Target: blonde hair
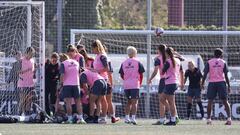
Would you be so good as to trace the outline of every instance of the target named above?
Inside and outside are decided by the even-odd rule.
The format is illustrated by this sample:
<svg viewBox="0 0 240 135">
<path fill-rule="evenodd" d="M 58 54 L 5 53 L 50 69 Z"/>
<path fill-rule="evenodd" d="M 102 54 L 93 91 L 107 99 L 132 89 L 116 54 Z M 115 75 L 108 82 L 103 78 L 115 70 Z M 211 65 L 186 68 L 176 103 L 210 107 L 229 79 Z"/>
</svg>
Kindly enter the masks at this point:
<svg viewBox="0 0 240 135">
<path fill-rule="evenodd" d="M 136 48 L 132 46 L 128 46 L 127 49 L 127 53 L 129 57 L 135 57 L 137 54 L 137 49 Z"/>
<path fill-rule="evenodd" d="M 192 60 L 187 63 L 190 63 L 194 66 L 196 66 L 194 61 Z"/>
<path fill-rule="evenodd" d="M 92 47 L 95 48 L 97 47 L 97 51 L 100 53 L 101 53 L 105 54 L 106 52 L 106 51 L 103 45 L 100 40 L 96 39 L 98 40 L 96 40 L 92 43 Z"/>
<path fill-rule="evenodd" d="M 62 62 L 69 59 L 69 56 L 67 54 L 61 53 L 60 55 L 59 53 L 60 61 L 61 62 Z"/>
</svg>

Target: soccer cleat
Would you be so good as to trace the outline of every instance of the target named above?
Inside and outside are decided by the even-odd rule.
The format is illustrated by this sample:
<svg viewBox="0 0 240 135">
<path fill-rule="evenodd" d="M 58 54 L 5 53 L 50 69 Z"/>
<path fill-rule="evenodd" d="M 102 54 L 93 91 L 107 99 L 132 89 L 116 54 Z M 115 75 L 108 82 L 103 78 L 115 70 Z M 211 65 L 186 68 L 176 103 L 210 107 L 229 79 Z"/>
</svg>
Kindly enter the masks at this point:
<svg viewBox="0 0 240 135">
<path fill-rule="evenodd" d="M 190 120 L 190 117 L 186 117 L 185 120 Z"/>
<path fill-rule="evenodd" d="M 176 122 L 174 123 L 179 124 L 180 122 L 180 121 L 179 117 L 176 117 Z"/>
<path fill-rule="evenodd" d="M 111 117 L 111 123 L 115 123 L 121 120 L 120 119 L 119 117 L 118 117 Z"/>
<path fill-rule="evenodd" d="M 137 125 L 137 123 L 135 119 L 132 119 L 131 122 L 133 125 Z"/>
<path fill-rule="evenodd" d="M 77 124 L 86 124 L 85 120 L 83 119 L 79 119 L 78 121 L 77 119 Z"/>
<path fill-rule="evenodd" d="M 98 120 L 98 123 L 101 124 L 107 124 L 107 123 L 106 119 L 102 118 Z"/>
<path fill-rule="evenodd" d="M 73 121 L 72 120 L 68 120 L 62 123 L 66 124 L 73 124 Z"/>
<path fill-rule="evenodd" d="M 129 124 L 131 124 L 131 120 L 129 119 L 125 119 L 124 123 Z"/>
<path fill-rule="evenodd" d="M 232 124 L 231 120 L 227 120 L 225 124 L 226 125 L 231 125 Z"/>
<path fill-rule="evenodd" d="M 177 122 L 174 122 L 170 121 L 166 123 L 163 125 L 170 126 L 176 126 Z"/>
<path fill-rule="evenodd" d="M 164 122 L 158 121 L 157 122 L 152 124 L 153 125 L 163 125 L 165 121 Z"/>
<path fill-rule="evenodd" d="M 211 119 L 208 119 L 207 121 L 207 125 L 212 125 L 212 123 Z"/>
</svg>

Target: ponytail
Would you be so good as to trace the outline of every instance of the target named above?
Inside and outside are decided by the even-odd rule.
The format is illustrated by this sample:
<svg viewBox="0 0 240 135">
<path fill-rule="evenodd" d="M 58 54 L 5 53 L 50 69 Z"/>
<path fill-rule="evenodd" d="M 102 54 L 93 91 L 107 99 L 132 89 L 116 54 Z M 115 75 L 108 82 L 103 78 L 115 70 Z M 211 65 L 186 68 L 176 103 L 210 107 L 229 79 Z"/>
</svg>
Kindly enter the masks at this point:
<svg viewBox="0 0 240 135">
<path fill-rule="evenodd" d="M 174 49 L 172 47 L 168 47 L 166 50 L 166 52 L 169 56 L 172 62 L 173 67 L 175 68 L 176 64 L 174 57 Z"/>
</svg>

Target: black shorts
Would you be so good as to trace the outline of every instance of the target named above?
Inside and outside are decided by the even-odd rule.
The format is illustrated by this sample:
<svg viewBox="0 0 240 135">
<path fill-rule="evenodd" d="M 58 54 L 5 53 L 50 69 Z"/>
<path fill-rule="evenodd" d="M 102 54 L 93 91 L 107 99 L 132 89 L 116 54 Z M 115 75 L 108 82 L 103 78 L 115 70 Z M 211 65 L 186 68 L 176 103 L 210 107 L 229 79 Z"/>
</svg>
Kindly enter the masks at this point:
<svg viewBox="0 0 240 135">
<path fill-rule="evenodd" d="M 164 91 L 165 87 L 165 78 L 161 78 L 159 82 L 158 93 L 160 94 Z"/>
<path fill-rule="evenodd" d="M 77 86 L 63 86 L 62 93 L 63 98 L 76 98 L 74 99 L 79 98 L 81 97 L 80 87 L 76 85 Z"/>
<path fill-rule="evenodd" d="M 98 96 L 102 96 L 106 95 L 107 91 L 107 85 L 105 81 L 106 80 L 96 80 L 94 83 L 93 87 L 92 88 L 92 92 L 91 93 Z"/>
<path fill-rule="evenodd" d="M 219 97 L 219 99 L 224 100 L 226 100 L 228 97 L 227 89 L 226 84 L 225 82 L 211 82 L 208 84 L 207 97 L 207 98 L 212 100 L 216 98 L 217 94 Z"/>
<path fill-rule="evenodd" d="M 201 98 L 201 89 L 199 88 L 188 88 L 188 90 L 187 94 L 189 97 L 196 98 Z"/>
<path fill-rule="evenodd" d="M 165 85 L 164 93 L 168 95 L 174 95 L 176 90 L 177 90 L 178 86 L 177 88 L 177 84 L 169 84 Z"/>
<path fill-rule="evenodd" d="M 124 89 L 125 95 L 126 96 L 128 100 L 133 99 L 139 99 L 139 89 L 126 89 L 125 91 Z"/>
</svg>

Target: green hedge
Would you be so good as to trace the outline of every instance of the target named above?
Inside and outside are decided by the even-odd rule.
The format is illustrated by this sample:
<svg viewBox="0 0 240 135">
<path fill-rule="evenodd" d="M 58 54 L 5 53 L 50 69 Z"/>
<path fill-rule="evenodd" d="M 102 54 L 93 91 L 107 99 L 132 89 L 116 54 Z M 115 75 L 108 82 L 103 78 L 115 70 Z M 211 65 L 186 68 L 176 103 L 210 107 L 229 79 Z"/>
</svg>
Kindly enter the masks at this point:
<svg viewBox="0 0 240 135">
<path fill-rule="evenodd" d="M 161 27 L 165 30 L 191 30 L 202 31 L 206 30 L 211 31 L 218 31 L 223 30 L 222 27 L 218 27 L 214 25 L 209 26 L 199 25 L 197 26 L 186 26 L 182 27 L 176 26 L 163 26 Z M 104 27 L 98 26 L 95 28 L 100 29 L 105 29 L 122 30 L 124 29 L 129 30 L 143 30 L 146 28 L 143 26 L 132 26 L 116 27 Z M 228 26 L 228 30 L 231 31 L 240 31 L 240 26 Z M 152 29 L 153 30 L 159 26 L 153 26 Z"/>
</svg>

